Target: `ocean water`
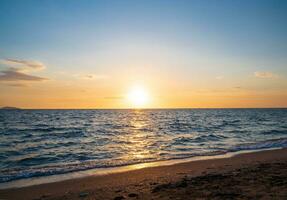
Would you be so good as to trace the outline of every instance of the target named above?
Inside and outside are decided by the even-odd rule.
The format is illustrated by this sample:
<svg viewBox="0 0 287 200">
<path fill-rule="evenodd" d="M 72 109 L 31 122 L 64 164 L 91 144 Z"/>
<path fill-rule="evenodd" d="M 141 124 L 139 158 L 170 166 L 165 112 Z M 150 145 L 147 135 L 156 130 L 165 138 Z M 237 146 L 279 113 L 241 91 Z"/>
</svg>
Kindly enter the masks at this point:
<svg viewBox="0 0 287 200">
<path fill-rule="evenodd" d="M 26 178 L 59 174 L 97 168 L 104 168 L 156 161 L 185 158 L 197 156 L 221 154 L 243 150 L 248 150 L 278 147 L 287 147 L 287 109 L 169 109 L 160 110 L 0 110 L 0 183 Z"/>
</svg>

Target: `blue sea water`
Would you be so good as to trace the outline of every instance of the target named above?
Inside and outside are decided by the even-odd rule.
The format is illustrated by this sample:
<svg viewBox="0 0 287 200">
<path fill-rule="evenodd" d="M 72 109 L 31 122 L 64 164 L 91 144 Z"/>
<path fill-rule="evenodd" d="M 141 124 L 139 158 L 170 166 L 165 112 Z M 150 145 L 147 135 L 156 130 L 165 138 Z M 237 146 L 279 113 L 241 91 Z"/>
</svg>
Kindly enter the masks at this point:
<svg viewBox="0 0 287 200">
<path fill-rule="evenodd" d="M 0 110 L 0 183 L 31 177 L 44 176 L 97 168 L 104 168 L 156 161 L 185 158 L 205 155 L 222 154 L 228 152 L 279 147 L 287 147 L 287 109 L 164 109 L 154 110 Z"/>
</svg>

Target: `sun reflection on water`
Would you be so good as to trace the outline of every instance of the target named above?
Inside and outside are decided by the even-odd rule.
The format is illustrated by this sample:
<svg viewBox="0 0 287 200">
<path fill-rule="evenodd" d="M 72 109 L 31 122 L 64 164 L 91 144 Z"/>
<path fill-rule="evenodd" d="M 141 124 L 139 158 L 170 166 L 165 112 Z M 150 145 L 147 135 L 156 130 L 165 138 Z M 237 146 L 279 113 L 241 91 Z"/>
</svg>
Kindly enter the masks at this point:
<svg viewBox="0 0 287 200">
<path fill-rule="evenodd" d="M 127 142 L 124 146 L 125 149 L 126 147 L 126 153 L 127 154 L 122 157 L 126 160 L 138 160 L 136 159 L 144 160 L 142 159 L 147 160 L 150 158 L 154 158 L 155 154 L 156 153 L 151 150 L 148 147 L 152 145 L 152 141 L 150 138 L 154 137 L 154 133 L 150 131 L 149 132 L 149 127 L 153 127 L 153 123 L 151 119 L 149 117 L 146 111 L 140 110 L 136 109 L 138 110 L 133 110 L 133 114 L 130 118 L 129 121 L 129 125 L 130 129 L 129 134 L 124 135 L 125 139 Z"/>
</svg>

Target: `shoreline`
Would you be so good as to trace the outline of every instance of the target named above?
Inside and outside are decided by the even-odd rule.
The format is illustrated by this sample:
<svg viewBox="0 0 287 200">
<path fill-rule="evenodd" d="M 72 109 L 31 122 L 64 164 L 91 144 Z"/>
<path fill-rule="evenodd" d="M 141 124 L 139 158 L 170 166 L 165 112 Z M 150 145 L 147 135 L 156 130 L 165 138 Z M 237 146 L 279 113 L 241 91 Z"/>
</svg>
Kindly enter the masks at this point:
<svg viewBox="0 0 287 200">
<path fill-rule="evenodd" d="M 216 152 L 205 155 L 202 155 L 185 158 L 174 159 L 158 161 L 126 165 L 113 167 L 96 168 L 76 171 L 59 174 L 44 176 L 31 177 L 0 183 L 0 190 L 27 187 L 44 184 L 59 182 L 65 181 L 73 179 L 78 179 L 87 177 L 92 176 L 99 176 L 125 172 L 136 170 L 144 168 L 157 167 L 174 165 L 184 163 L 205 160 L 215 159 L 230 158 L 242 154 L 273 150 L 280 149 L 284 149 L 281 147 L 274 147 L 270 148 L 256 149 L 233 151 L 235 152 L 225 152 L 221 154 Z"/>
<path fill-rule="evenodd" d="M 33 199 L 80 199 L 84 197 L 99 199 L 113 199 L 117 197 L 129 198 L 129 192 L 133 191 L 131 196 L 135 195 L 141 199 L 154 198 L 154 191 L 161 186 L 165 188 L 167 183 L 173 191 L 175 186 L 171 186 L 186 177 L 201 177 L 213 173 L 218 173 L 220 174 L 237 169 L 254 167 L 260 164 L 271 164 L 275 162 L 287 163 L 287 148 L 282 149 L 271 149 L 258 150 L 255 152 L 234 152 L 233 155 L 226 156 L 227 154 L 220 155 L 221 157 L 212 156 L 212 158 L 206 159 L 196 160 L 157 166 L 144 166 L 114 173 L 106 173 L 99 175 L 95 175 L 89 174 L 88 176 L 80 177 L 75 177 L 71 179 L 58 182 L 54 182 L 41 184 L 18 188 L 2 189 L 0 191 L 0 198 L 9 199 Z M 165 191 L 163 195 L 168 195 Z M 283 175 L 287 175 L 285 171 Z"/>
</svg>

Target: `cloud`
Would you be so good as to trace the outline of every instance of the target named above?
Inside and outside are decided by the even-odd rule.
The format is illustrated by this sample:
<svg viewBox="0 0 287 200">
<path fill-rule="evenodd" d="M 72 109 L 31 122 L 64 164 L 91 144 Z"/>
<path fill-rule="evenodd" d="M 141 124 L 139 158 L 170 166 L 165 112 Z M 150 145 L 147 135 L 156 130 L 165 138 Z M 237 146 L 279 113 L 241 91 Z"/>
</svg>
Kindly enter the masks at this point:
<svg viewBox="0 0 287 200">
<path fill-rule="evenodd" d="M 34 70 L 42 70 L 46 68 L 44 64 L 40 62 L 36 61 L 21 60 L 13 59 L 6 59 L 2 62 L 5 64 L 9 66 L 16 67 L 14 66 L 19 67 L 18 69 L 31 71 Z"/>
<path fill-rule="evenodd" d="M 1 71 L 0 72 L 0 81 L 39 81 L 48 80 L 48 79 L 41 77 L 27 74 L 22 72 L 18 69 L 14 68 L 9 68 L 9 69 Z"/>
<path fill-rule="evenodd" d="M 272 79 L 280 77 L 278 75 L 271 72 L 266 72 L 268 71 L 263 72 L 257 71 L 258 72 L 254 72 L 254 76 L 258 78 Z"/>
<path fill-rule="evenodd" d="M 30 72 L 42 70 L 46 68 L 45 65 L 40 62 L 36 61 L 19 60 L 15 59 L 6 59 L 1 61 L 1 63 L 9 67 L 5 69 L 0 71 L 0 81 L 4 82 L 31 81 L 40 81 L 49 80 L 46 78 L 28 74 L 30 73 Z"/>
<path fill-rule="evenodd" d="M 108 76 L 104 75 L 90 74 L 82 75 L 76 74 L 75 76 L 81 79 L 92 80 L 99 80 L 108 78 Z"/>
</svg>

